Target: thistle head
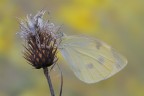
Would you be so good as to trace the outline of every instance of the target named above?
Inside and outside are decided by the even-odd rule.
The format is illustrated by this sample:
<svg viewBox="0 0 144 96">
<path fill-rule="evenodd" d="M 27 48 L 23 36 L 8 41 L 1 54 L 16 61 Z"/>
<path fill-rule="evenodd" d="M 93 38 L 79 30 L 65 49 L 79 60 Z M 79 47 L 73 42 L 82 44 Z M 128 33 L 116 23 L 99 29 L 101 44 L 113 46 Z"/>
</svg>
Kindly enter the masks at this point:
<svg viewBox="0 0 144 96">
<path fill-rule="evenodd" d="M 46 13 L 44 12 L 46 11 L 42 10 L 39 12 L 34 16 L 30 15 L 27 15 L 27 19 L 25 20 L 21 20 L 20 25 L 20 29 L 21 29 L 19 33 L 20 37 L 27 43 L 24 46 L 25 49 L 23 53 L 24 54 L 24 58 L 33 66 L 37 69 L 44 68 L 48 67 L 54 64 L 57 60 L 57 55 L 56 57 L 58 45 L 59 43 L 57 31 L 58 31 L 59 26 L 55 26 L 53 23 L 49 23 L 49 21 L 43 21 L 43 15 Z"/>
</svg>

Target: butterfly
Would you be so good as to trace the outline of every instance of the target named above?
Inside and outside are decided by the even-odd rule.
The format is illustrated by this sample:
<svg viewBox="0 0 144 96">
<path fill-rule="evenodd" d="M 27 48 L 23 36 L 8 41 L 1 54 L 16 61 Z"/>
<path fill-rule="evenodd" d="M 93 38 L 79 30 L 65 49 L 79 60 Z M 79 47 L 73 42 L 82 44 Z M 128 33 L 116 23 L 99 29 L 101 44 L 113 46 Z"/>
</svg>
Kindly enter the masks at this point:
<svg viewBox="0 0 144 96">
<path fill-rule="evenodd" d="M 127 64 L 127 59 L 119 53 L 114 49 L 105 43 L 97 39 L 81 36 L 71 36 L 63 35 L 61 38 L 61 42 L 59 46 L 60 51 L 62 55 L 72 70 L 76 76 L 78 78 L 82 81 L 86 83 L 95 83 L 106 79 L 112 76 L 124 68 Z"/>
</svg>

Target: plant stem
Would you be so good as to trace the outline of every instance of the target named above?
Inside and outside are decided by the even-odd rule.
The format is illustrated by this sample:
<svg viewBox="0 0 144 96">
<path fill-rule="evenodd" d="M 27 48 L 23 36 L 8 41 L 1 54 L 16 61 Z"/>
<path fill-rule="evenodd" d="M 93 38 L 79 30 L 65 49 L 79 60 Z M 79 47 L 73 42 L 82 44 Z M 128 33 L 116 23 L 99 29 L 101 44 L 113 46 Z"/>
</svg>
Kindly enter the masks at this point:
<svg viewBox="0 0 144 96">
<path fill-rule="evenodd" d="M 44 73 L 48 83 L 51 95 L 51 96 L 55 96 L 54 90 L 52 85 L 51 78 L 50 77 L 48 68 L 43 68 Z"/>
</svg>

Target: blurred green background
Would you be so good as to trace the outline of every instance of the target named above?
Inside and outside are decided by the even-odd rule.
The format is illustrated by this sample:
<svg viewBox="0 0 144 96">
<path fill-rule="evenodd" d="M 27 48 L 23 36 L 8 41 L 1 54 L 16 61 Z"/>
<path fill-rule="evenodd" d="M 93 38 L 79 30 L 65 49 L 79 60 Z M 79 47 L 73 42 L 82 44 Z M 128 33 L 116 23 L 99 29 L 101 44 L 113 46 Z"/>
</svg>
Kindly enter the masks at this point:
<svg viewBox="0 0 144 96">
<path fill-rule="evenodd" d="M 50 13 L 47 17 L 53 22 L 58 25 L 60 24 L 64 24 L 62 31 L 68 34 L 82 34 L 98 38 L 106 42 L 117 50 L 125 56 L 128 60 L 128 64 L 125 69 L 120 72 L 111 78 L 95 84 L 89 85 L 82 82 L 75 77 L 63 58 L 59 54 L 59 62 L 58 62 L 62 69 L 64 78 L 63 96 L 144 96 L 144 33 L 144 0 L 50 0 L 15 0 L 0 0 L 0 96 L 50 96 L 48 86 L 42 70 L 37 70 L 28 65 L 26 61 L 22 56 L 22 46 L 20 38 L 16 34 L 19 30 L 18 21 L 17 23 L 16 17 L 23 18 L 30 13 L 35 13 L 39 10 L 45 7 Z M 52 78 L 55 90 L 58 96 L 60 78 L 59 71 L 55 70 L 52 74 Z"/>
</svg>

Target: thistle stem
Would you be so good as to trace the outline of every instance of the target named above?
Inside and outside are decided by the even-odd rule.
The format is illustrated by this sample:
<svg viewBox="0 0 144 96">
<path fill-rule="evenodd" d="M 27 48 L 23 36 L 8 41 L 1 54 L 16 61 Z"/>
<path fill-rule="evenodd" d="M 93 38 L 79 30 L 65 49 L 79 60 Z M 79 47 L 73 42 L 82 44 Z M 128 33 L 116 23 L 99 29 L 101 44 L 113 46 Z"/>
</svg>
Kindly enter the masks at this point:
<svg viewBox="0 0 144 96">
<path fill-rule="evenodd" d="M 49 72 L 48 68 L 43 68 L 44 73 L 48 83 L 51 95 L 51 96 L 55 96 L 54 90 L 53 87 L 49 73 Z"/>
</svg>

